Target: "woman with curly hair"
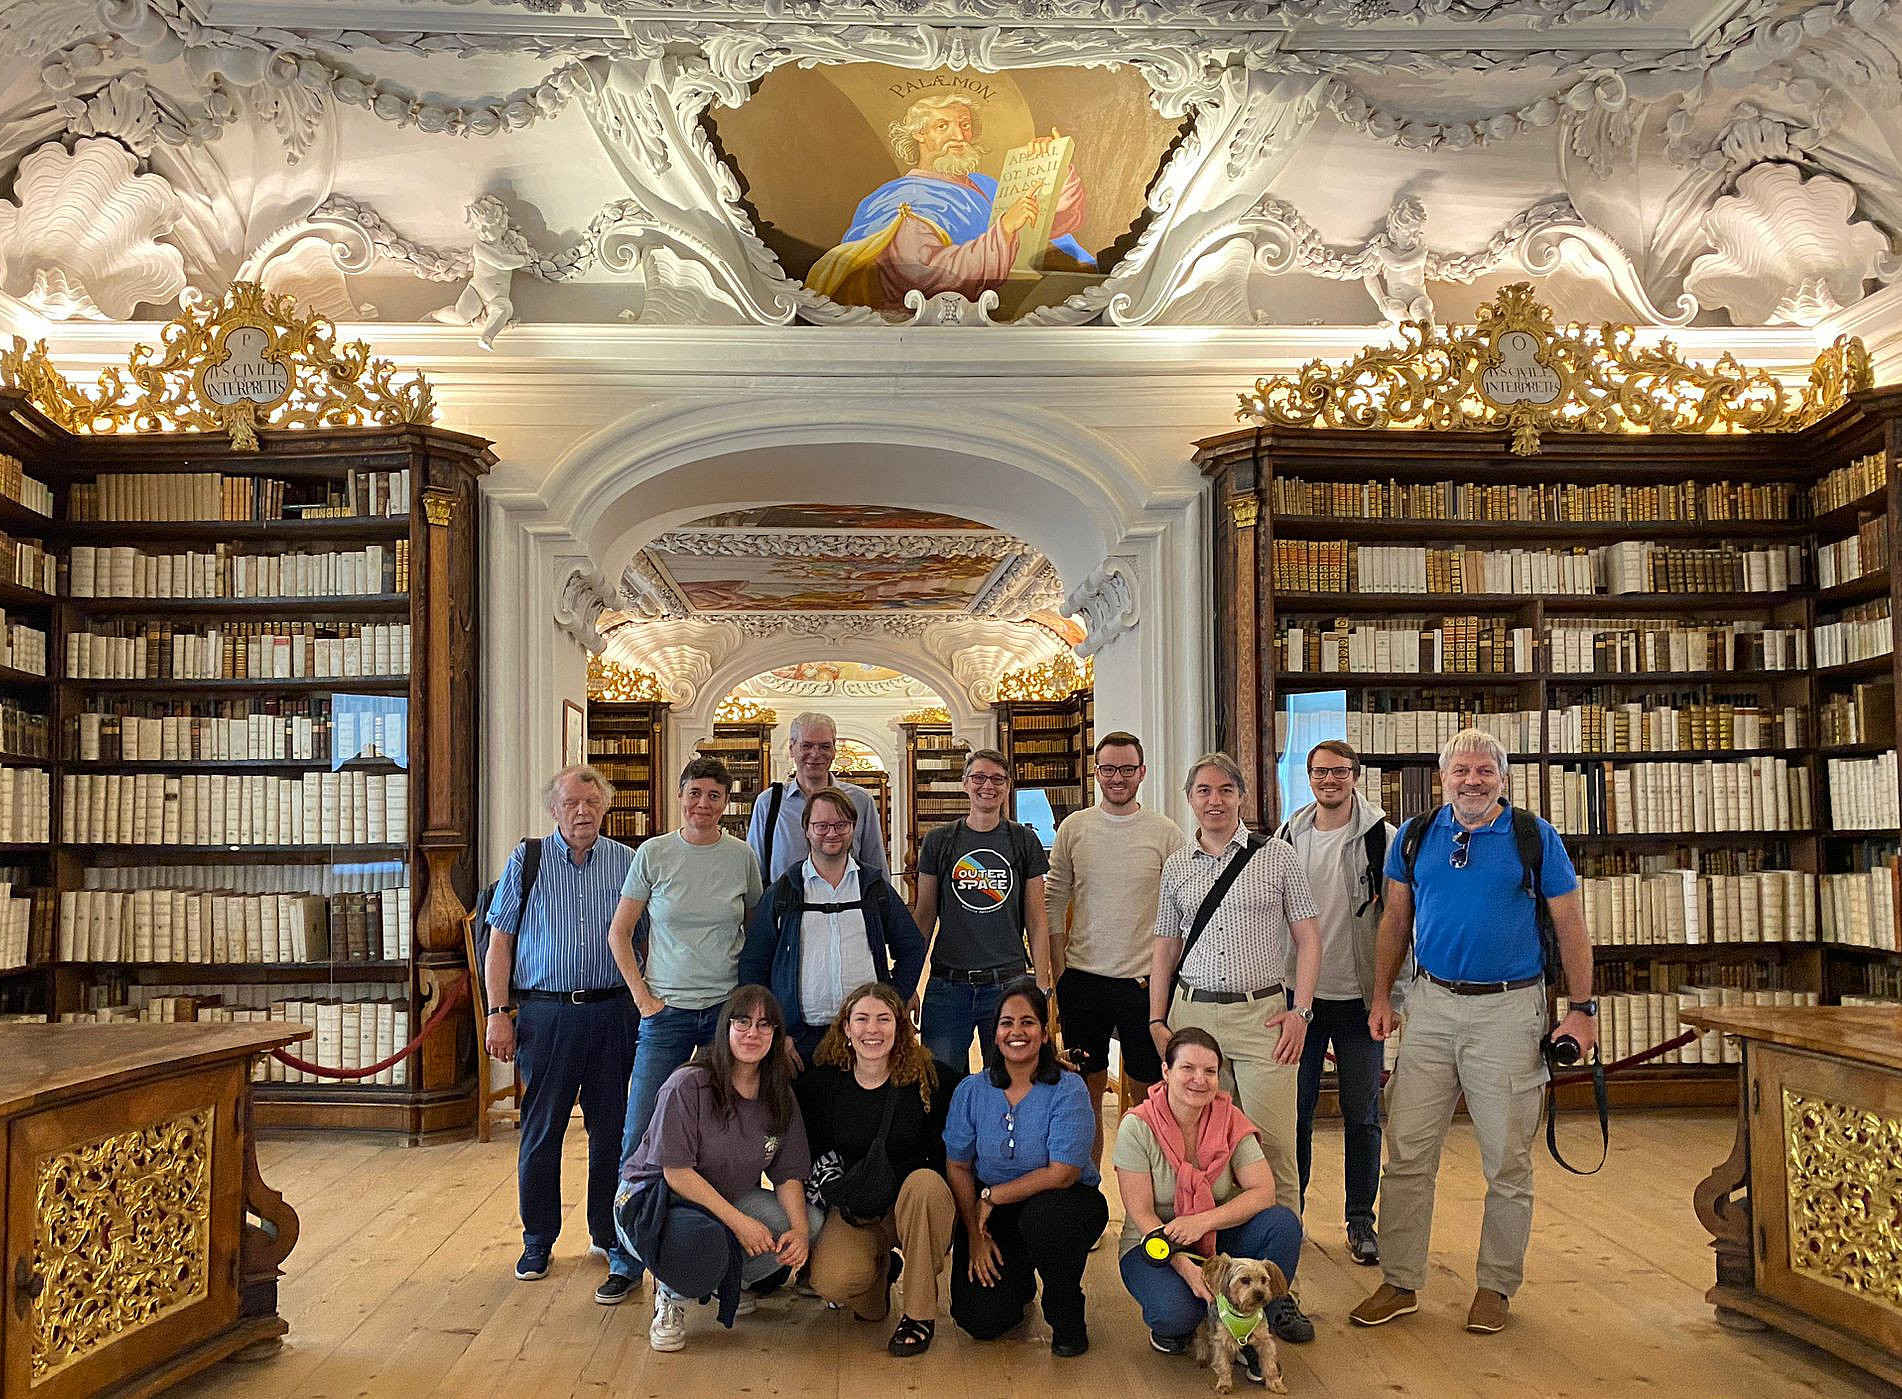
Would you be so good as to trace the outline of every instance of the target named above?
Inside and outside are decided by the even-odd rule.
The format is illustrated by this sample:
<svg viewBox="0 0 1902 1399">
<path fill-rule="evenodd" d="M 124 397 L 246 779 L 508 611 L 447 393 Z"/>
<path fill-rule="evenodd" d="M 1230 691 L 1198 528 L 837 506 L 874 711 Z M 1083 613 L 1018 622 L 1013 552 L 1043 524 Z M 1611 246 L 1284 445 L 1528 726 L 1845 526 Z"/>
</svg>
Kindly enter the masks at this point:
<svg viewBox="0 0 1902 1399">
<path fill-rule="evenodd" d="M 896 990 L 871 981 L 849 991 L 815 1053 L 813 1066 L 794 1083 L 815 1161 L 822 1162 L 817 1185 L 828 1211 L 811 1249 L 809 1281 L 822 1298 L 850 1307 L 860 1321 L 881 1322 L 889 1312 L 889 1287 L 901 1274 L 902 1316 L 887 1345 L 891 1355 L 920 1355 L 930 1346 L 940 1303 L 938 1277 L 956 1218 L 956 1207 L 944 1174 L 943 1128 L 948 1094 L 939 1087 L 952 1073 L 923 1047 Z"/>
</svg>

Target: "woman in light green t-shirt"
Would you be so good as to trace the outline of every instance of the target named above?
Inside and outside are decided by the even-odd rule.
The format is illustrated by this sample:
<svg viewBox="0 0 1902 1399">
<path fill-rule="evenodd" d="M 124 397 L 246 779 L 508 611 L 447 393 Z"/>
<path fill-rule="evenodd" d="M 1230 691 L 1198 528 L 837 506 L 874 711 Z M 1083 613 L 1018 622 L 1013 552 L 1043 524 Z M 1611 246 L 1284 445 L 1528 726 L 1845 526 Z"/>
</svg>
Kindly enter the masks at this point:
<svg viewBox="0 0 1902 1399">
<path fill-rule="evenodd" d="M 1219 1087 L 1222 1054 L 1214 1037 L 1194 1026 L 1173 1035 L 1163 1053 L 1163 1077 L 1144 1102 L 1123 1115 L 1112 1156 L 1125 1213 L 1119 1264 L 1124 1284 L 1139 1303 L 1155 1349 L 1168 1355 L 1185 1353 L 1212 1300 L 1191 1251 L 1273 1261 L 1292 1284 L 1303 1234 L 1295 1211 L 1275 1202 L 1274 1183 L 1254 1128 Z M 1292 1320 L 1301 1316 L 1288 1295 L 1270 1304 L 1267 1319 L 1278 1338 L 1312 1339 L 1311 1323 L 1302 1337 Z M 1180 1251 L 1164 1263 L 1153 1262 L 1140 1245 L 1145 1236 L 1160 1229 Z"/>
</svg>

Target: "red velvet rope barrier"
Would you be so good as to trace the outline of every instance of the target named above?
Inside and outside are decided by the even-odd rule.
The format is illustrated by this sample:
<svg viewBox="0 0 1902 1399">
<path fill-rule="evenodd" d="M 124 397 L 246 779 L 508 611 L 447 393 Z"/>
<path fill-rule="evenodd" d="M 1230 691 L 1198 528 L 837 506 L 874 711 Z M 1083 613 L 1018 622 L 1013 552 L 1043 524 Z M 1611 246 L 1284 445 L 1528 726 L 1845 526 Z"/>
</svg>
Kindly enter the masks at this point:
<svg viewBox="0 0 1902 1399">
<path fill-rule="evenodd" d="M 1694 1030 L 1687 1030 L 1673 1038 L 1643 1051 L 1604 1065 L 1602 1070 L 1608 1074 L 1652 1060 L 1672 1050 L 1687 1044 L 1698 1038 L 1701 1032 Z M 1588 1069 L 1553 1077 L 1553 1083 L 1559 1085 L 1590 1080 L 1592 1074 Z"/>
<path fill-rule="evenodd" d="M 333 1068 L 318 1065 L 302 1059 L 281 1048 L 271 1050 L 273 1057 L 292 1068 L 326 1078 L 349 1080 L 366 1078 L 392 1067 L 415 1051 L 434 1028 L 468 996 L 468 982 L 466 978 L 456 982 L 424 1024 L 416 1036 L 406 1045 L 388 1057 L 372 1065 L 356 1068 Z"/>
</svg>

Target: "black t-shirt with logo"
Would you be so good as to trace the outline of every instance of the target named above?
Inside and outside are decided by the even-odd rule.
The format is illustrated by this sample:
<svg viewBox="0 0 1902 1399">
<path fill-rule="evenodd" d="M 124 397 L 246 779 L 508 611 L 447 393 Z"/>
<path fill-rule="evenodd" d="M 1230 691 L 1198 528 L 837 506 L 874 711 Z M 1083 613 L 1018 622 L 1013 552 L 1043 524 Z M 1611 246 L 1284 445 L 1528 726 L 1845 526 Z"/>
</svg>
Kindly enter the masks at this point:
<svg viewBox="0 0 1902 1399">
<path fill-rule="evenodd" d="M 974 831 L 962 819 L 929 832 L 922 843 L 919 860 L 920 872 L 939 878 L 938 935 L 932 954 L 934 964 L 961 971 L 993 970 L 1026 965 L 1024 884 L 1047 873 L 1049 859 L 1035 834 L 1027 827 L 1007 819 L 990 831 Z"/>
</svg>

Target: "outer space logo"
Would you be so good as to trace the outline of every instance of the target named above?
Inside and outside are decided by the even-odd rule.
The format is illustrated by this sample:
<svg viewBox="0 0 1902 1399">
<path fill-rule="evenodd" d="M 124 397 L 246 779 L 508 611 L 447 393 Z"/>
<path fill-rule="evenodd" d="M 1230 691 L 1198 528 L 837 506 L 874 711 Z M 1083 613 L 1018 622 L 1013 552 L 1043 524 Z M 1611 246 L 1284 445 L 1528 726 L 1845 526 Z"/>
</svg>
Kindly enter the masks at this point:
<svg viewBox="0 0 1902 1399">
<path fill-rule="evenodd" d="M 952 893 L 962 907 L 975 913 L 986 914 L 998 911 L 1008 900 L 1013 889 L 1014 871 L 1001 854 L 987 847 L 967 852 L 956 861 L 949 875 Z"/>
</svg>

